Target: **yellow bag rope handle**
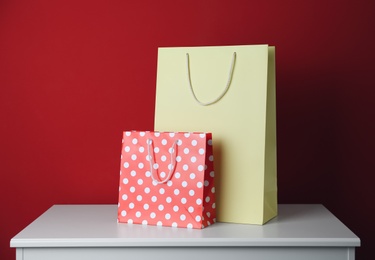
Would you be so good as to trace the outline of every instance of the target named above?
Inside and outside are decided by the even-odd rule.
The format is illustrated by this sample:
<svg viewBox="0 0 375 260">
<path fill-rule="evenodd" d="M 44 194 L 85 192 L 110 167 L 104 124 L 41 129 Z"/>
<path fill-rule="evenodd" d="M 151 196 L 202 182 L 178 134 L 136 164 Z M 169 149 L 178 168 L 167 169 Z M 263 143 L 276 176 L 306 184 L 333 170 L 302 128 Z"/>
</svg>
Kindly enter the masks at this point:
<svg viewBox="0 0 375 260">
<path fill-rule="evenodd" d="M 231 84 L 236 60 L 236 52 L 233 52 L 232 60 L 230 69 L 226 86 L 223 92 L 215 99 L 209 102 L 203 102 L 198 99 L 194 91 L 191 80 L 190 63 L 189 53 L 186 53 L 186 57 L 187 73 L 188 81 L 191 92 L 193 96 L 197 103 L 203 106 L 207 106 L 213 104 L 217 102 L 222 98 L 224 97 L 224 96 L 227 92 Z"/>
</svg>

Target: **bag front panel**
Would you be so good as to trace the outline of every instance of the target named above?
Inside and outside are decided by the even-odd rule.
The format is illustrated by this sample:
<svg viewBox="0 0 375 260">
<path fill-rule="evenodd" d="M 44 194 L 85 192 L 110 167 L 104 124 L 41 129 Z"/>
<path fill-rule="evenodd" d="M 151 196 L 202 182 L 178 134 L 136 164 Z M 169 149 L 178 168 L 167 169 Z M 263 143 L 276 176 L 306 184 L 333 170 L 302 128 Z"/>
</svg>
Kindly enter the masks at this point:
<svg viewBox="0 0 375 260">
<path fill-rule="evenodd" d="M 181 47 L 171 48 L 159 48 L 155 119 L 155 130 L 162 131 L 168 130 L 179 131 L 197 131 L 212 132 L 214 136 L 215 172 L 217 208 L 217 221 L 254 224 L 263 224 L 265 220 L 265 212 L 264 202 L 268 199 L 272 201 L 271 206 L 266 209 L 268 213 L 266 219 L 272 218 L 275 214 L 276 208 L 276 193 L 265 193 L 265 189 L 271 189 L 276 190 L 276 167 L 265 168 L 265 164 L 276 164 L 276 156 L 265 158 L 276 146 L 268 141 L 267 132 L 275 133 L 275 110 L 268 110 L 269 102 L 267 94 L 267 88 L 276 88 L 268 83 L 274 79 L 274 68 L 269 68 L 269 56 L 275 53 L 269 53 L 270 46 L 264 45 L 248 46 Z M 237 53 L 232 82 L 225 96 L 215 104 L 207 106 L 201 106 L 194 99 L 189 87 L 186 60 L 186 53 L 190 54 L 191 79 L 196 95 L 203 101 L 208 101 L 218 96 L 222 91 L 228 78 L 228 70 L 233 52 Z"/>
<path fill-rule="evenodd" d="M 207 166 L 205 161 L 207 141 L 206 134 L 159 132 L 148 132 L 128 131 L 123 134 L 123 141 L 120 176 L 119 207 L 118 218 L 119 222 L 193 228 L 201 228 L 213 222 L 213 218 L 203 217 L 203 208 L 205 183 L 214 184 L 213 177 L 205 179 L 205 169 L 213 171 L 213 163 Z M 211 193 L 212 201 L 215 195 Z M 166 183 L 160 183 L 167 179 Z"/>
</svg>

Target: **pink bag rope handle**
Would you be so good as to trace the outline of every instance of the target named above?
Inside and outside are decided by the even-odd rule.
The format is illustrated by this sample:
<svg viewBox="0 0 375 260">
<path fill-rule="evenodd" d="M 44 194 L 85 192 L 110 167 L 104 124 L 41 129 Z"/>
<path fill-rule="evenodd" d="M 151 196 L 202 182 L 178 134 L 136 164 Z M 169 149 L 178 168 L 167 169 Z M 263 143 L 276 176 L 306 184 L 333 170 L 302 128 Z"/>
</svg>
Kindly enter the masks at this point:
<svg viewBox="0 0 375 260">
<path fill-rule="evenodd" d="M 233 52 L 232 60 L 227 82 L 226 86 L 223 92 L 215 99 L 209 102 L 201 102 L 197 97 L 194 91 L 191 80 L 190 64 L 189 53 L 186 53 L 186 57 L 187 73 L 188 81 L 191 92 L 193 96 L 197 103 L 203 106 L 207 106 L 213 104 L 217 102 L 222 98 L 224 97 L 224 96 L 227 92 L 228 91 L 231 84 L 236 60 L 236 52 Z"/>
<path fill-rule="evenodd" d="M 152 180 L 158 183 L 156 184 L 162 184 L 167 182 L 171 179 L 173 171 L 174 171 L 176 164 L 177 144 L 179 140 L 174 141 L 174 142 L 171 148 L 169 148 L 169 152 L 171 156 L 170 159 L 171 159 L 170 163 L 171 167 L 169 172 L 167 176 L 164 180 L 158 180 L 154 175 L 154 171 L 153 171 L 155 163 L 155 162 L 152 155 L 151 154 L 151 146 L 153 141 L 149 138 L 147 141 L 148 154 L 150 165 L 150 169 Z"/>
</svg>

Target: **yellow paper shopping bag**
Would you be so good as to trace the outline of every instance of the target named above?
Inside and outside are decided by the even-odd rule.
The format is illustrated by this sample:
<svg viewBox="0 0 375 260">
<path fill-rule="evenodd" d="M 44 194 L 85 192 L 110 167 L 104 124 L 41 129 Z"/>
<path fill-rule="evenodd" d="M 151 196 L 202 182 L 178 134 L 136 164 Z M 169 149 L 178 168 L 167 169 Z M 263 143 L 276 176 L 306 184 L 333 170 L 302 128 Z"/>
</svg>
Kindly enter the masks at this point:
<svg viewBox="0 0 375 260">
<path fill-rule="evenodd" d="M 267 45 L 244 45 L 240 46 L 159 48 L 158 53 L 157 83 L 155 113 L 155 131 L 195 131 L 212 132 L 214 137 L 215 176 L 217 221 L 250 224 L 263 224 L 277 215 L 276 133 L 275 59 L 275 48 Z"/>
</svg>

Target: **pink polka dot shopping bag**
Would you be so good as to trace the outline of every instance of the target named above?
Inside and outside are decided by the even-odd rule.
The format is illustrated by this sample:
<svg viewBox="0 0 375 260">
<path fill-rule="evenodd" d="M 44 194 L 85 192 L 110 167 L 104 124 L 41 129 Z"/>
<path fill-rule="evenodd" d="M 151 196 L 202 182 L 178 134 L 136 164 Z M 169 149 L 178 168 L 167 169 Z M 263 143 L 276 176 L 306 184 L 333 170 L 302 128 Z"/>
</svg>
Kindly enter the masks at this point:
<svg viewBox="0 0 375 260">
<path fill-rule="evenodd" d="M 125 131 L 123 135 L 123 141 L 121 157 L 118 211 L 118 222 L 139 224 L 201 229 L 215 223 L 216 217 L 214 174 L 212 140 L 212 133 L 131 131 Z"/>
</svg>

